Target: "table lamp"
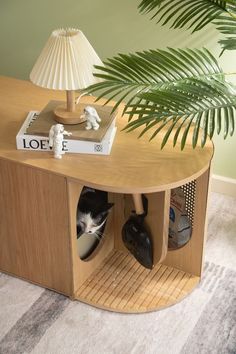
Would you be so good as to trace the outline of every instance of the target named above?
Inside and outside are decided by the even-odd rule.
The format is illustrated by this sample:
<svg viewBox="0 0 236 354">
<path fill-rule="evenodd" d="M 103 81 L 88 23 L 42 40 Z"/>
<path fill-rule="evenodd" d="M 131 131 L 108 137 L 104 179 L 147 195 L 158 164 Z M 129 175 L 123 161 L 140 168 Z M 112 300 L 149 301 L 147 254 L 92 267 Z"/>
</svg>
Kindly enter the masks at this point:
<svg viewBox="0 0 236 354">
<path fill-rule="evenodd" d="M 95 83 L 100 79 L 93 77 L 94 65 L 103 65 L 102 62 L 85 36 L 80 30 L 72 28 L 66 29 L 58 29 L 53 31 L 35 64 L 30 74 L 30 80 L 37 85 L 45 88 L 59 90 L 66 90 L 67 100 L 67 104 L 56 107 L 54 111 L 56 121 L 63 124 L 77 124 L 85 121 L 81 117 L 82 112 L 75 103 L 75 97 L 74 90 L 81 90 Z"/>
</svg>

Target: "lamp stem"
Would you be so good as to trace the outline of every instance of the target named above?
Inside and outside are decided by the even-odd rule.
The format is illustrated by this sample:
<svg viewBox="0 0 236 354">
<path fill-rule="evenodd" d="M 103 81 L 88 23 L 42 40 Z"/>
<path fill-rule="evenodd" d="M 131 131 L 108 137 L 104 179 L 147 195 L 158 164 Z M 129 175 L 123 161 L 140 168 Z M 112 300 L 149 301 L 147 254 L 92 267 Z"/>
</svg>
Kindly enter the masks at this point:
<svg viewBox="0 0 236 354">
<path fill-rule="evenodd" d="M 66 91 L 67 97 L 67 111 L 70 112 L 74 112 L 75 110 L 75 98 L 74 91 L 72 90 L 68 90 Z"/>
</svg>

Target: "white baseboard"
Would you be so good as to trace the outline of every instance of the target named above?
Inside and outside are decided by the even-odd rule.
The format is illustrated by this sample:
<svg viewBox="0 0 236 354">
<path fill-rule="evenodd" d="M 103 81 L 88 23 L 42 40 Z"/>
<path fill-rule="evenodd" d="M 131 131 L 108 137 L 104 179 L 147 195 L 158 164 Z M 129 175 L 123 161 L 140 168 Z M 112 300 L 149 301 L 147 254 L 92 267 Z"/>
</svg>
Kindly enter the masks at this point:
<svg viewBox="0 0 236 354">
<path fill-rule="evenodd" d="M 211 191 L 214 192 L 228 195 L 234 197 L 236 197 L 236 179 L 234 179 L 226 177 L 213 174 L 212 176 L 211 185 Z"/>
</svg>

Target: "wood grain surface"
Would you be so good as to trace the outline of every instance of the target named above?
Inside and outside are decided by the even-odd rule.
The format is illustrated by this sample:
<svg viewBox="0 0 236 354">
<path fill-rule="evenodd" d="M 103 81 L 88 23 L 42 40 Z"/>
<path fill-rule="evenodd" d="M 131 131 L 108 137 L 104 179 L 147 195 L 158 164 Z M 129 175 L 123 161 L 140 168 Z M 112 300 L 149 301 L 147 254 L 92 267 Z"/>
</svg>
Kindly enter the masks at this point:
<svg viewBox="0 0 236 354">
<path fill-rule="evenodd" d="M 181 300 L 193 290 L 199 282 L 199 277 L 195 276 L 174 268 L 159 264 L 154 267 L 151 271 L 146 269 L 136 262 L 133 257 L 121 251 L 114 250 L 104 261 L 91 275 L 83 285 L 77 291 L 75 298 L 79 300 L 97 307 L 116 312 L 133 313 L 139 313 L 157 310 L 174 304 Z"/>
<path fill-rule="evenodd" d="M 0 109 L 0 158 L 5 158 L 61 175 L 76 179 L 81 184 L 113 192 L 134 193 L 148 193 L 166 190 L 183 184 L 200 176 L 209 166 L 213 153 L 213 145 L 209 140 L 204 149 L 197 147 L 194 151 L 189 141 L 182 153 L 179 146 L 173 149 L 171 142 L 161 151 L 160 146 L 160 140 L 159 136 L 149 143 L 149 137 L 151 133 L 138 140 L 138 131 L 127 133 L 121 130 L 127 122 L 127 116 L 117 117 L 118 130 L 110 156 L 102 156 L 78 154 L 66 154 L 62 160 L 55 160 L 51 152 L 16 151 L 15 137 L 28 112 L 32 110 L 42 110 L 50 100 L 64 100 L 64 93 L 57 91 L 40 88 L 27 81 L 16 80 L 12 78 L 0 77 L 0 94 L 1 98 Z M 81 102 L 93 102 L 93 98 L 83 97 Z"/>
<path fill-rule="evenodd" d="M 4 160 L 0 160 L 0 243 L 0 269 L 7 272 L 41 285 L 65 294 L 70 295 L 72 291 L 72 267 L 69 243 L 67 194 L 66 181 L 64 177 L 58 176 L 26 166 Z"/>
</svg>

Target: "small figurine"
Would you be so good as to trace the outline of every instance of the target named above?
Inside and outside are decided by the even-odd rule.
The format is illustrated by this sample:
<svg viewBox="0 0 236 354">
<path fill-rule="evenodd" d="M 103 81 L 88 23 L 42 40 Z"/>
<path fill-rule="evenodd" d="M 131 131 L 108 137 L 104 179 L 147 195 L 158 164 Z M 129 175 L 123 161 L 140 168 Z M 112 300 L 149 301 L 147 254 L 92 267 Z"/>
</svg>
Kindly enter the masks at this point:
<svg viewBox="0 0 236 354">
<path fill-rule="evenodd" d="M 97 130 L 99 129 L 99 125 L 98 123 L 102 122 L 101 121 L 100 117 L 99 117 L 97 112 L 95 108 L 91 106 L 86 106 L 84 109 L 84 114 L 80 117 L 82 118 L 86 118 L 87 123 L 85 129 L 88 130 L 92 130 L 90 129 Z"/>
<path fill-rule="evenodd" d="M 63 150 L 63 145 L 64 135 L 65 135 L 69 136 L 73 134 L 64 130 L 64 126 L 61 124 L 55 124 L 57 125 L 53 125 L 50 129 L 49 136 L 49 147 L 51 147 L 53 149 L 54 153 L 54 158 L 61 159 L 62 157 L 61 155 L 65 153 Z"/>
</svg>

